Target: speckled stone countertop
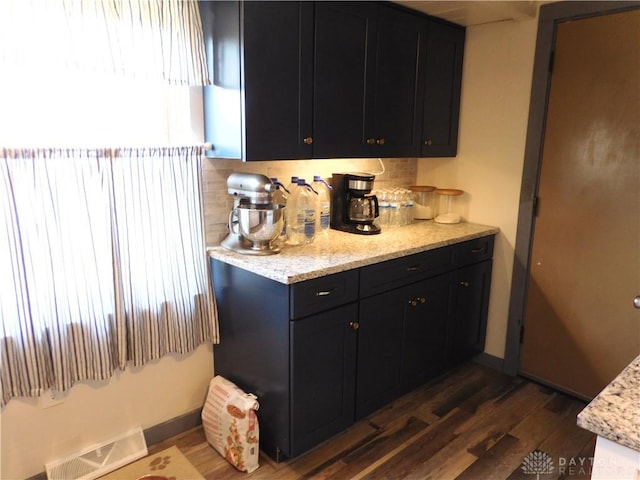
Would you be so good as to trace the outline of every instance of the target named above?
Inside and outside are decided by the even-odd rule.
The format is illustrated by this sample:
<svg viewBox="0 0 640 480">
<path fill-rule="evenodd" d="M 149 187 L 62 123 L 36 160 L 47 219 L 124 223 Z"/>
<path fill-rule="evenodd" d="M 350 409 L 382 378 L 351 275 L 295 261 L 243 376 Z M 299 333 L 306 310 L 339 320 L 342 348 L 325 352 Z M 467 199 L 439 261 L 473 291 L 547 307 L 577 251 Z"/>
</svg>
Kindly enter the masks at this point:
<svg viewBox="0 0 640 480">
<path fill-rule="evenodd" d="M 245 255 L 227 250 L 220 246 L 210 247 L 208 251 L 211 257 L 224 262 L 285 284 L 290 284 L 376 263 L 498 233 L 499 228 L 469 223 L 463 223 L 448 225 L 422 220 L 405 226 L 389 228 L 384 228 L 379 235 L 358 235 L 330 229 L 327 239 L 317 239 L 311 244 L 300 246 L 285 246 L 280 253 L 266 256 Z"/>
<path fill-rule="evenodd" d="M 630 363 L 603 391 L 599 393 L 577 417 L 577 425 L 607 439 L 640 452 L 640 355 L 635 360 Z"/>
</svg>

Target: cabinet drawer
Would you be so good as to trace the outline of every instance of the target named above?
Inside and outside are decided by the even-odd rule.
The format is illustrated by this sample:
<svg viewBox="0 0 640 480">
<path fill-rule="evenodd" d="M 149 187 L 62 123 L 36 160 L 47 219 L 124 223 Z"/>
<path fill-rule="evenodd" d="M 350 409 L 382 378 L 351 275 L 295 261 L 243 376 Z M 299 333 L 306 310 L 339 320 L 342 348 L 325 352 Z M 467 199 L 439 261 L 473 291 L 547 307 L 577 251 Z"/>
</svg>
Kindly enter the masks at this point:
<svg viewBox="0 0 640 480">
<path fill-rule="evenodd" d="M 458 245 L 458 252 L 455 263 L 457 267 L 474 263 L 492 258 L 494 242 L 494 237 L 492 234 L 491 236 L 483 237 L 463 242 Z"/>
<path fill-rule="evenodd" d="M 291 285 L 290 290 L 290 319 L 297 319 L 351 302 L 356 301 L 358 297 L 358 270 L 355 269 L 323 277 L 302 282 Z"/>
<path fill-rule="evenodd" d="M 361 268 L 360 281 L 360 294 L 362 298 L 415 282 L 446 271 L 453 267 L 455 248 L 448 246 L 384 262 Z"/>
</svg>

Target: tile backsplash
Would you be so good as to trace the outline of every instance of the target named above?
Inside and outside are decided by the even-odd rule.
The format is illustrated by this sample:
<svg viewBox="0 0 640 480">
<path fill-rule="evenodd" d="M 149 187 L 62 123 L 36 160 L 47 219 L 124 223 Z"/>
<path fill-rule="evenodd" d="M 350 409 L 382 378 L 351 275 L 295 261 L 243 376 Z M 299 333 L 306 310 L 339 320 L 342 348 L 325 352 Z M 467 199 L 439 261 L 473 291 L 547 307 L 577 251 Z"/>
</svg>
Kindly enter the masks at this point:
<svg viewBox="0 0 640 480">
<path fill-rule="evenodd" d="M 216 245 L 226 236 L 228 216 L 234 201 L 227 192 L 226 183 L 227 177 L 234 172 L 246 172 L 263 174 L 269 177 L 276 177 L 287 186 L 293 174 L 311 181 L 314 175 L 320 175 L 329 181 L 332 173 L 353 172 L 365 172 L 375 174 L 375 188 L 406 187 L 415 183 L 417 170 L 417 158 L 385 159 L 381 162 L 377 159 L 337 159 L 242 162 L 238 160 L 212 159 L 208 158 L 203 161 L 203 184 L 205 231 L 207 245 Z"/>
</svg>

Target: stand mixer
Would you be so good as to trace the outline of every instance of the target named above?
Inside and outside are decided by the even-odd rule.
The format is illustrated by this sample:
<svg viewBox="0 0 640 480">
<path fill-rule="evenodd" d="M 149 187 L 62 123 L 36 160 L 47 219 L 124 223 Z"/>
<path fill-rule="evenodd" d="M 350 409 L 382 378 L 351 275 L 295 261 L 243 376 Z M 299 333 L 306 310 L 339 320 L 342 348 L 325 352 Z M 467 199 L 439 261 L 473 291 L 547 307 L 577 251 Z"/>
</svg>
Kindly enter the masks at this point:
<svg viewBox="0 0 640 480">
<path fill-rule="evenodd" d="M 221 243 L 223 247 L 242 254 L 257 255 L 268 255 L 278 253 L 281 248 L 273 243 L 281 233 L 284 222 L 284 206 L 272 202 L 272 194 L 277 188 L 268 177 L 259 174 L 243 173 L 231 173 L 227 180 L 228 193 L 234 197 L 234 204 L 228 218 L 229 233 Z"/>
</svg>

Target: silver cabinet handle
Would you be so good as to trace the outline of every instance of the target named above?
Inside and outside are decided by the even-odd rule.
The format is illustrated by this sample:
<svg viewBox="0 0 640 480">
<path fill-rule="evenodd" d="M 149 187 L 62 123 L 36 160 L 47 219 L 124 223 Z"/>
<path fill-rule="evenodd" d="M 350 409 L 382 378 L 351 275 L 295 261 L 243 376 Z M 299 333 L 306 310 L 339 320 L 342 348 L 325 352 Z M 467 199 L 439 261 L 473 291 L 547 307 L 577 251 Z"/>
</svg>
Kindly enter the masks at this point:
<svg viewBox="0 0 640 480">
<path fill-rule="evenodd" d="M 328 296 L 336 292 L 336 288 L 331 288 L 333 289 L 322 291 L 317 291 L 315 294 L 316 297 L 319 297 Z"/>
<path fill-rule="evenodd" d="M 639 295 L 635 297 L 633 301 L 634 306 L 636 309 L 640 309 L 640 295 Z"/>
</svg>

